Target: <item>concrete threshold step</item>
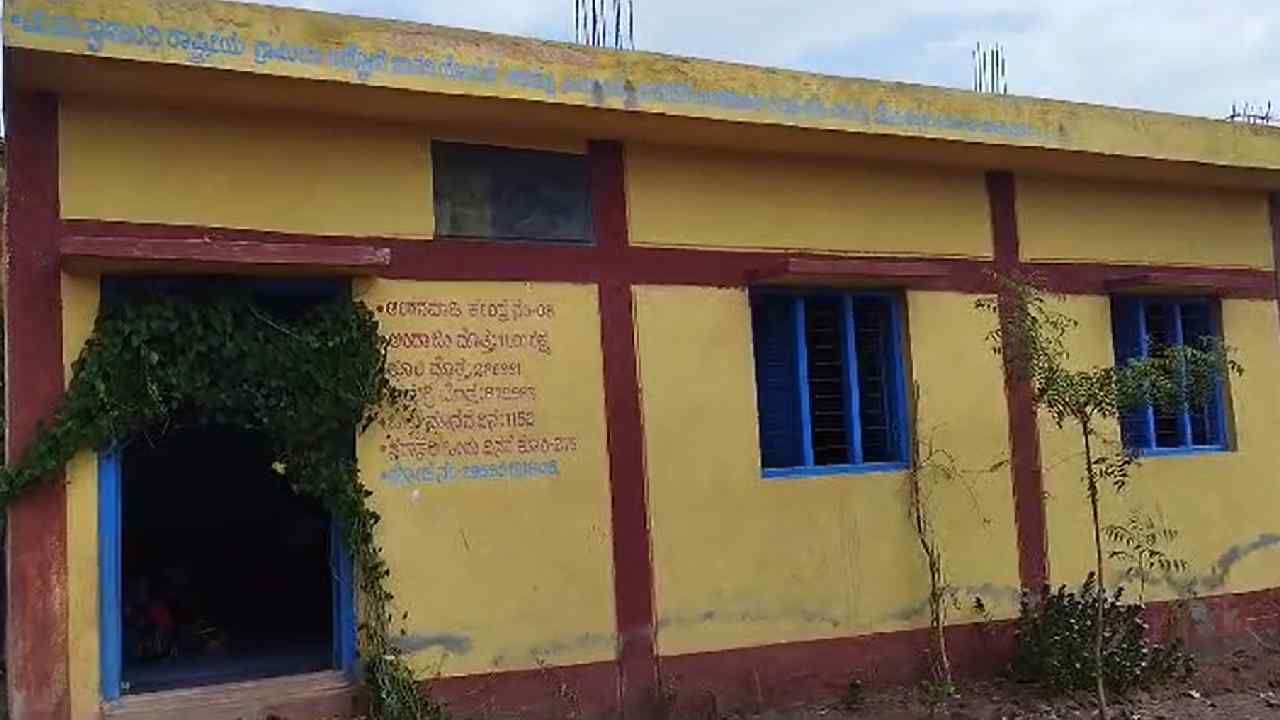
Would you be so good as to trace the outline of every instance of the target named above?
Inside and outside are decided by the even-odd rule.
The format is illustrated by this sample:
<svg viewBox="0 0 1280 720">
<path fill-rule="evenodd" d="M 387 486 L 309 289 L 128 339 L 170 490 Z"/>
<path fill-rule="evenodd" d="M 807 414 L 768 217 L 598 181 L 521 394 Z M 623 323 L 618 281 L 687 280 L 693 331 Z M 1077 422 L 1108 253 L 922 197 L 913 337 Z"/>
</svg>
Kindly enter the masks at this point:
<svg viewBox="0 0 1280 720">
<path fill-rule="evenodd" d="M 345 719 L 354 716 L 356 687 L 345 674 L 338 672 L 322 672 L 312 674 L 128 696 L 103 705 L 103 720 L 283 720 L 316 720 Z"/>
</svg>

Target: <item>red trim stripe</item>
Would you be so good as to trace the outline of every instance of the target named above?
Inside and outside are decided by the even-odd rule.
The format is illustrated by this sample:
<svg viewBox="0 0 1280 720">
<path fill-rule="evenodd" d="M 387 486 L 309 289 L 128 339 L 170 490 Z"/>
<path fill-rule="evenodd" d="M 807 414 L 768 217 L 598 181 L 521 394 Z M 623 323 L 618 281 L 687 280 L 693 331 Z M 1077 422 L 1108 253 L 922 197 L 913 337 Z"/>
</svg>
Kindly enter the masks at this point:
<svg viewBox="0 0 1280 720">
<path fill-rule="evenodd" d="M 930 629 L 920 629 L 661 657 L 666 713 L 676 717 L 717 718 L 844 697 L 852 680 L 870 689 L 907 685 L 927 675 Z M 612 663 L 592 664 L 438 679 L 429 684 L 434 695 L 459 714 L 510 715 L 524 718 L 609 717 L 614 710 L 616 673 Z M 1145 615 L 1157 638 L 1176 633 L 1198 652 L 1223 654 L 1257 645 L 1249 633 L 1274 619 L 1280 591 L 1272 590 L 1204 597 L 1190 603 L 1159 602 L 1149 604 Z M 1012 620 L 948 626 L 947 643 L 953 666 L 961 679 L 991 677 L 1006 669 L 1016 647 Z"/>
<path fill-rule="evenodd" d="M 219 243 L 248 243 L 370 247 L 391 252 L 390 265 L 377 271 L 381 277 L 427 280 L 491 280 L 595 283 L 607 278 L 638 284 L 675 284 L 740 287 L 759 282 L 791 281 L 844 283 L 887 282 L 904 289 L 986 293 L 995 291 L 988 273 L 996 266 L 991 260 L 887 255 L 849 256 L 832 254 L 628 246 L 624 248 L 525 242 L 481 242 L 441 237 L 431 241 L 355 236 L 326 236 L 190 226 L 73 220 L 63 222 L 65 237 L 110 238 L 124 242 L 140 240 L 187 240 L 197 237 Z M 1020 266 L 1041 278 L 1050 290 L 1075 294 L 1107 294 L 1111 284 L 1143 276 L 1157 289 L 1174 290 L 1196 288 L 1223 297 L 1265 299 L 1279 296 L 1272 270 L 1256 269 L 1090 263 L 1023 262 Z"/>
<path fill-rule="evenodd" d="M 613 661 L 587 664 L 443 678 L 428 683 L 432 696 L 446 705 L 456 717 L 503 717 L 560 719 L 565 718 L 604 718 L 617 716 L 617 667 Z"/>
<path fill-rule="evenodd" d="M 992 264 L 983 260 L 880 255 L 854 258 L 816 253 L 792 254 L 773 252 L 638 247 L 619 244 L 599 228 L 597 246 L 520 242 L 479 242 L 455 239 L 415 240 L 306 235 L 247 230 L 75 220 L 64 222 L 66 235 L 82 238 L 110 238 L 121 240 L 187 239 L 198 237 L 225 243 L 279 243 L 335 246 L 364 245 L 390 251 L 390 266 L 377 272 L 382 277 L 425 280 L 498 280 L 590 283 L 610 279 L 637 284 L 681 284 L 732 287 L 746 286 L 788 262 L 817 263 L 859 267 L 864 278 L 885 274 L 898 286 L 926 290 L 952 290 L 962 292 L 990 292 L 992 288 L 987 274 Z M 626 207 L 610 209 L 603 198 L 592 207 L 598 223 L 613 215 L 621 219 L 620 227 L 626 231 Z"/>
<path fill-rule="evenodd" d="M 1046 519 L 1037 417 L 1030 381 L 1005 367 L 1005 383 L 1009 428 L 1016 531 L 1017 535 L 1020 581 L 1025 590 L 1037 592 L 1048 582 Z M 995 261 L 998 271 L 1006 275 L 1015 274 L 1022 270 L 1017 220 L 1015 179 L 1012 174 L 1004 172 L 987 173 L 986 181 L 991 213 Z M 1003 327 L 1009 328 L 1008 305 L 1003 297 L 1000 304 L 1000 322 Z"/>
<path fill-rule="evenodd" d="M 717 718 L 846 697 L 852 682 L 871 688 L 905 685 L 928 676 L 931 629 L 923 629 L 662 657 L 663 681 L 671 683 L 675 717 Z M 991 677 L 1007 665 L 1014 655 L 1013 623 L 1005 620 L 982 624 L 952 625 L 946 630 L 948 653 L 959 678 Z"/>
<path fill-rule="evenodd" d="M 1269 195 L 1269 203 L 1273 250 L 1274 266 L 1271 272 L 1275 296 L 1280 304 L 1280 192 L 1274 192 Z"/>
<path fill-rule="evenodd" d="M 63 391 L 63 376 L 60 283 L 57 243 L 60 230 L 58 196 L 58 105 L 56 97 L 6 91 L 5 108 L 8 139 L 8 224 L 5 299 L 7 398 L 7 458 L 20 456 L 34 436 L 38 424 L 54 410 Z M 11 717 L 63 720 L 70 714 L 68 679 L 67 517 L 65 485 L 59 480 L 19 497 L 9 508 L 7 584 L 7 674 Z"/>
</svg>

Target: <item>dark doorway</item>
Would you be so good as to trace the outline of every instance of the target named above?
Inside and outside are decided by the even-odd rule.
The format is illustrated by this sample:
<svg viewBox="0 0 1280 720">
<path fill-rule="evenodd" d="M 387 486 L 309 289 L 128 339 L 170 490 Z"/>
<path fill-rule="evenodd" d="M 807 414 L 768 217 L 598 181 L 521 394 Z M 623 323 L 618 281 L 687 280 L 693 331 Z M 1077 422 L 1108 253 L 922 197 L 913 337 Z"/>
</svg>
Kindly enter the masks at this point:
<svg viewBox="0 0 1280 720">
<path fill-rule="evenodd" d="M 110 702 L 124 693 L 145 693 L 335 669 L 350 673 L 355 663 L 354 597 L 350 557 L 319 501 L 296 495 L 272 465 L 274 459 L 265 435 L 226 427 L 180 426 L 149 433 L 99 455 L 99 534 L 102 592 L 101 636 L 103 697 Z M 295 317 L 316 305 L 350 295 L 347 282 L 318 279 L 261 279 L 222 277 L 108 277 L 102 283 L 104 308 L 135 295 L 178 295 L 198 303 L 225 293 L 248 293 L 263 311 L 282 320 Z"/>
<path fill-rule="evenodd" d="M 273 467 L 269 447 L 261 435 L 223 428 L 194 428 L 168 432 L 158 440 L 137 439 L 124 450 L 122 461 L 122 521 L 123 689 L 135 693 L 304 673 L 333 668 L 333 594 L 329 517 L 317 501 L 296 495 Z"/>
</svg>

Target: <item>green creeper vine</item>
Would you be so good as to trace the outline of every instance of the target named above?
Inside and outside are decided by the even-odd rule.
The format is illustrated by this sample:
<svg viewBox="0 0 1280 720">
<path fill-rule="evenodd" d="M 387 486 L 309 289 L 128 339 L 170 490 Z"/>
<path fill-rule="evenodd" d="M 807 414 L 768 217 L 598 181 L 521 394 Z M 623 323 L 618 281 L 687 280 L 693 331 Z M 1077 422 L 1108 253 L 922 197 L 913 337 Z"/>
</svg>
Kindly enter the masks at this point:
<svg viewBox="0 0 1280 720">
<path fill-rule="evenodd" d="M 104 307 L 78 360 L 60 407 L 39 430 L 20 461 L 0 471 L 0 509 L 29 488 L 49 481 L 79 451 L 99 450 L 181 426 L 217 425 L 261 432 L 270 439 L 276 468 L 298 493 L 318 498 L 339 524 L 354 557 L 359 593 L 359 641 L 371 717 L 377 720 L 436 720 L 445 712 L 421 692 L 392 631 L 404 617 L 395 617 L 387 567 L 375 537 L 379 516 L 369 505 L 370 492 L 361 482 L 352 449 L 353 431 L 365 431 L 381 414 L 403 405 L 404 395 L 387 380 L 386 343 L 370 310 L 358 301 L 344 300 L 326 303 L 295 314 L 273 312 L 246 293 L 213 287 L 183 295 L 136 292 Z"/>
</svg>

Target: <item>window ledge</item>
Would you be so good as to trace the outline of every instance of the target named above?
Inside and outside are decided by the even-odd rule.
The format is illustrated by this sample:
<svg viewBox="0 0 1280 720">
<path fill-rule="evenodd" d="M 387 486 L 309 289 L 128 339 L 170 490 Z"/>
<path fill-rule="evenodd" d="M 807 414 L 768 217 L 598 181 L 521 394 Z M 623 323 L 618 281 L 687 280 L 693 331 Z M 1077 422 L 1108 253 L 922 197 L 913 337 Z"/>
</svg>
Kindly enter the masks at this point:
<svg viewBox="0 0 1280 720">
<path fill-rule="evenodd" d="M 908 464 L 897 462 L 887 462 L 885 463 L 867 463 L 859 465 L 839 465 L 787 468 L 766 468 L 762 470 L 763 478 L 767 480 L 794 480 L 834 476 L 901 472 L 908 469 Z"/>
<path fill-rule="evenodd" d="M 1167 270 L 1127 274 L 1109 278 L 1104 283 L 1106 291 L 1117 292 L 1164 293 L 1214 296 L 1223 292 L 1255 289 L 1256 283 L 1253 278 L 1237 274 L 1197 272 L 1193 270 Z"/>
<path fill-rule="evenodd" d="M 1231 453 L 1231 448 L 1219 446 L 1205 446 L 1201 447 L 1161 448 L 1141 448 L 1137 450 L 1137 455 L 1140 459 L 1219 454 Z"/>
<path fill-rule="evenodd" d="M 861 259 L 857 258 L 824 260 L 795 258 L 790 258 L 781 261 L 772 266 L 753 273 L 748 279 L 751 283 L 774 284 L 794 284 L 891 283 L 914 279 L 934 279 L 948 276 L 951 271 L 947 266 L 936 261 Z"/>
<path fill-rule="evenodd" d="M 116 237 L 66 237 L 61 240 L 59 250 L 62 266 L 71 273 L 94 273 L 254 274 L 281 276 L 350 276 L 371 274 L 390 265 L 391 253 L 389 249 L 363 245 L 304 244 L 297 243 L 225 241 L 206 238 L 164 239 Z"/>
<path fill-rule="evenodd" d="M 180 717 L 190 720 L 232 720 L 277 717 L 300 718 L 351 717 L 355 708 L 356 687 L 344 673 L 332 671 L 304 675 L 127 696 L 103 705 L 103 720 L 169 720 Z"/>
</svg>

